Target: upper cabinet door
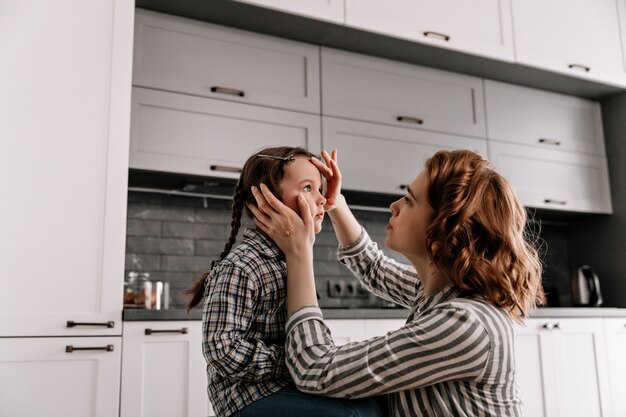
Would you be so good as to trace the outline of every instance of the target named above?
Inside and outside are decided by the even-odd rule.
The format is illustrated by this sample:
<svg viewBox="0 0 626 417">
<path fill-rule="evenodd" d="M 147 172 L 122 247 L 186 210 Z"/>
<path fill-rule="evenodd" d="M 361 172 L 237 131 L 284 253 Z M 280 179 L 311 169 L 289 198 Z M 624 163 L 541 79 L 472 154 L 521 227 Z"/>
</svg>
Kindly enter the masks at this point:
<svg viewBox="0 0 626 417">
<path fill-rule="evenodd" d="M 58 1 L 31 1 L 9 0 L 2 3 L 0 15 L 0 115 L 0 183 L 3 194 L 0 206 L 0 336 L 48 336 L 121 335 L 122 302 L 126 216 L 134 2 L 128 0 Z M 72 326 L 71 322 L 92 324 Z"/>
<path fill-rule="evenodd" d="M 410 128 L 479 137 L 485 137 L 485 127 L 482 92 L 482 80 L 477 78 L 389 60 L 324 48 L 322 52 L 322 114 L 327 115 Z"/>
<path fill-rule="evenodd" d="M 509 61 L 513 60 L 513 51 L 510 8 L 510 0 L 477 0 L 469 1 L 447 0 L 346 0 L 346 25 L 352 27 L 391 36 L 486 57 Z"/>
<path fill-rule="evenodd" d="M 623 86 L 626 85 L 626 75 L 621 43 L 620 22 L 617 0 L 513 0 L 512 5 L 516 59 L 519 63 L 600 82 Z"/>
<path fill-rule="evenodd" d="M 137 9 L 135 36 L 133 85 L 220 99 L 319 114 L 319 48 L 315 46 L 177 17 Z"/>
<path fill-rule="evenodd" d="M 235 0 L 241 2 L 269 8 L 281 11 L 315 19 L 343 25 L 344 23 L 344 0 L 300 0 L 296 1 L 290 0 Z"/>
<path fill-rule="evenodd" d="M 600 103 L 575 97 L 497 82 L 485 80 L 485 96 L 487 127 L 489 139 L 503 141 L 532 146 L 541 149 L 581 152 L 601 156 L 605 156 L 605 150 Z"/>
</svg>

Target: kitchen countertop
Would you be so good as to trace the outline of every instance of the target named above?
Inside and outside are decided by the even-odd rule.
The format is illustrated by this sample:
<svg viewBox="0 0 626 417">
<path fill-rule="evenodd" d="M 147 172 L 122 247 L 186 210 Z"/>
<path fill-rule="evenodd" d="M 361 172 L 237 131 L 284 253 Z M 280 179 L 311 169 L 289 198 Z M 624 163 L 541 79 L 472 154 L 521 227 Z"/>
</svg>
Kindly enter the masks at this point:
<svg viewBox="0 0 626 417">
<path fill-rule="evenodd" d="M 626 308 L 596 307 L 546 307 L 535 310 L 530 316 L 532 318 L 572 318 L 595 317 L 626 317 Z M 397 308 L 395 309 L 322 309 L 324 318 L 329 319 L 405 319 L 408 315 L 408 309 Z M 137 309 L 135 310 L 128 309 L 124 310 L 123 317 L 123 321 L 169 321 L 192 320 L 201 320 L 202 313 L 201 309 L 196 308 L 188 316 L 185 310 L 178 309 L 162 310 L 157 311 Z"/>
</svg>

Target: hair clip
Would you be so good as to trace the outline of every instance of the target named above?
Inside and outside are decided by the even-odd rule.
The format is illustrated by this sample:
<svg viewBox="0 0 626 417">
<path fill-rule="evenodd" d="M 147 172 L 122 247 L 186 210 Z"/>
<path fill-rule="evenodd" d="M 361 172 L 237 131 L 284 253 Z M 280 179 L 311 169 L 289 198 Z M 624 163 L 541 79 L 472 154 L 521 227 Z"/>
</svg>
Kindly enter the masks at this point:
<svg viewBox="0 0 626 417">
<path fill-rule="evenodd" d="M 296 160 L 295 159 L 292 154 L 285 157 L 276 156 L 263 154 L 259 154 L 258 157 L 266 158 L 274 160 L 278 160 L 286 162 L 293 162 Z"/>
</svg>

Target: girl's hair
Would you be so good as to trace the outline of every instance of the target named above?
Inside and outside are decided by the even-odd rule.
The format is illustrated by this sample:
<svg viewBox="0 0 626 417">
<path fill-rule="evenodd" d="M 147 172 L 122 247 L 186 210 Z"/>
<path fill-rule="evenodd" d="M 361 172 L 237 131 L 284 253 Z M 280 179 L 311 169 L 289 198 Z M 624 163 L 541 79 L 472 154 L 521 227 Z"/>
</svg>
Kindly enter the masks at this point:
<svg viewBox="0 0 626 417">
<path fill-rule="evenodd" d="M 526 212 L 509 183 L 490 166 L 489 162 L 475 152 L 464 150 L 454 151 L 439 151 L 426 161 L 425 170 L 428 186 L 428 200 L 434 211 L 432 221 L 427 230 L 426 247 L 432 261 L 466 295 L 477 295 L 506 310 L 519 323 L 535 307 L 543 302 L 544 295 L 541 283 L 542 265 L 535 244 L 537 240 L 526 234 Z"/>
<path fill-rule="evenodd" d="M 211 268 L 218 262 L 222 260 L 227 256 L 236 240 L 241 223 L 242 215 L 244 211 L 248 217 L 252 218 L 252 214 L 247 207 L 246 203 L 257 204 L 251 191 L 252 186 L 260 187 L 261 182 L 265 184 L 274 195 L 280 198 L 280 183 L 284 175 L 285 164 L 291 162 L 296 157 L 315 157 L 315 155 L 303 148 L 297 147 L 273 147 L 260 150 L 248 158 L 243 167 L 238 181 L 235 187 L 232 205 L 232 212 L 231 231 L 224 248 L 217 261 L 212 261 Z M 190 288 L 183 292 L 190 297 L 187 307 L 188 312 L 202 301 L 206 281 L 210 270 L 201 274 L 194 282 Z"/>
</svg>

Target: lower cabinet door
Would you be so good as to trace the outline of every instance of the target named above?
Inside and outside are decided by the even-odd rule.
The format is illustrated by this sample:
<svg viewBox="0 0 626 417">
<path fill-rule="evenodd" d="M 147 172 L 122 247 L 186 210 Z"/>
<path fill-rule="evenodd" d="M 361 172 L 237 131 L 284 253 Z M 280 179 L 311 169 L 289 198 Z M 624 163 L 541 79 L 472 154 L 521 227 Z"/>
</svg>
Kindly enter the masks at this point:
<svg viewBox="0 0 626 417">
<path fill-rule="evenodd" d="M 609 366 L 609 373 L 611 392 L 611 401 L 613 405 L 613 416 L 616 417 L 626 416 L 626 324 L 626 318 L 623 317 L 619 318 L 604 318 L 608 356 L 607 359 Z"/>
<path fill-rule="evenodd" d="M 125 322 L 123 333 L 123 352 L 121 407 L 120 417 L 204 417 L 214 414 L 211 409 L 207 393 L 207 382 L 206 363 L 202 354 L 202 325 L 200 321 L 166 321 L 162 322 L 151 321 L 147 322 Z"/>
<path fill-rule="evenodd" d="M 59 337 L 55 338 L 0 338 L 0 417 L 31 417 L 35 416 L 58 417 L 99 417 L 118 416 L 119 410 L 120 375 L 121 357 L 121 337 Z"/>
</svg>

